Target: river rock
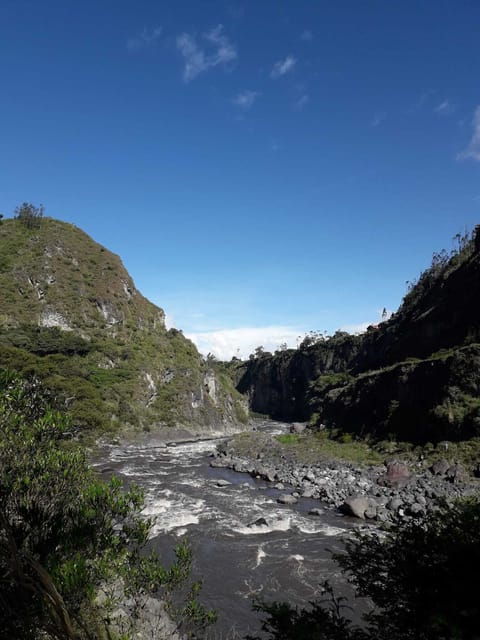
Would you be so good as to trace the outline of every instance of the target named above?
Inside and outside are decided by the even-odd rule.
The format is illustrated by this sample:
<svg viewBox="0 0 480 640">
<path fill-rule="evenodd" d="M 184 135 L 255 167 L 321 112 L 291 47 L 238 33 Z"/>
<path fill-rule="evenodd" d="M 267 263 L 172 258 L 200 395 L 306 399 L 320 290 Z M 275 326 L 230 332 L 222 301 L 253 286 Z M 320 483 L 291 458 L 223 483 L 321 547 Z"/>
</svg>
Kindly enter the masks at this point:
<svg viewBox="0 0 480 640">
<path fill-rule="evenodd" d="M 431 470 L 434 475 L 443 476 L 445 475 L 450 467 L 450 464 L 445 458 L 438 460 L 431 465 Z"/>
<path fill-rule="evenodd" d="M 391 511 L 398 512 L 398 510 L 402 507 L 403 503 L 402 498 L 401 500 L 398 496 L 393 498 L 386 504 L 386 508 L 390 510 Z"/>
<path fill-rule="evenodd" d="M 263 517 L 261 517 L 259 518 L 253 522 L 248 524 L 247 527 L 252 528 L 252 527 L 265 526 L 269 526 L 268 523 L 268 521 Z"/>
<path fill-rule="evenodd" d="M 217 457 L 219 458 L 215 458 L 210 461 L 210 467 L 215 468 L 222 468 L 231 466 L 231 459 L 230 459 L 226 457 Z"/>
<path fill-rule="evenodd" d="M 411 505 L 410 506 L 408 510 L 409 514 L 413 516 L 419 516 L 424 515 L 425 511 L 425 507 L 419 503 L 417 502 L 416 502 Z"/>
<path fill-rule="evenodd" d="M 351 497 L 346 499 L 340 508 L 341 511 L 346 514 L 363 519 L 365 518 L 365 512 L 370 506 L 368 498 L 361 496 Z"/>
<path fill-rule="evenodd" d="M 277 502 L 281 504 L 291 505 L 292 504 L 296 504 L 297 502 L 297 497 L 296 499 L 293 495 L 287 494 L 282 494 L 277 498 Z"/>
<path fill-rule="evenodd" d="M 447 479 L 454 484 L 458 484 L 464 482 L 468 479 L 468 475 L 465 469 L 462 464 L 456 463 L 458 464 L 453 465 L 447 470 L 446 475 Z"/>
<path fill-rule="evenodd" d="M 313 515 L 318 516 L 323 515 L 324 511 L 322 509 L 318 508 L 314 508 L 308 511 L 309 515 Z"/>
<path fill-rule="evenodd" d="M 219 487 L 225 487 L 231 485 L 232 483 L 227 480 L 223 479 L 220 479 L 216 481 L 216 486 Z"/>
<path fill-rule="evenodd" d="M 377 483 L 382 486 L 390 487 L 396 489 L 400 489 L 406 486 L 411 480 L 411 475 L 406 464 L 398 461 L 388 461 L 386 464 L 387 470 L 385 474 L 378 478 Z"/>
<path fill-rule="evenodd" d="M 306 423 L 301 423 L 295 422 L 290 425 L 290 433 L 300 434 L 300 433 L 304 432 L 306 428 Z"/>
</svg>

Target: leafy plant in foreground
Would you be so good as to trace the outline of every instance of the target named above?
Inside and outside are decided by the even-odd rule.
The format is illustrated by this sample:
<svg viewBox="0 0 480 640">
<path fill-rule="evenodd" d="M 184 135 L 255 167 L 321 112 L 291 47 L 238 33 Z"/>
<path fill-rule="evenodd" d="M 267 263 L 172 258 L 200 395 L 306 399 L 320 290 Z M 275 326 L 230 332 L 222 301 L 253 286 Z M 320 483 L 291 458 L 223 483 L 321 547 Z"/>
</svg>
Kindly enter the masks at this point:
<svg viewBox="0 0 480 640">
<path fill-rule="evenodd" d="M 287 603 L 260 604 L 255 607 L 267 615 L 262 624 L 262 631 L 266 632 L 268 640 L 473 640 L 479 637 L 480 621 L 480 603 L 475 583 L 480 571 L 480 500 L 468 499 L 449 505 L 445 503 L 422 521 L 397 522 L 383 537 L 371 532 L 358 532 L 353 539 L 347 542 L 345 553 L 334 557 L 343 569 L 348 572 L 359 596 L 370 598 L 376 608 L 364 616 L 365 628 L 355 627 L 342 613 L 342 604 L 329 587 L 330 598 L 326 601 L 310 603 L 310 607 L 299 609 Z M 259 636 L 249 636 L 247 640 L 260 640 Z"/>
<path fill-rule="evenodd" d="M 130 613 L 124 620 L 122 638 L 128 638 L 147 594 L 161 595 L 172 603 L 175 590 L 185 585 L 190 573 L 191 552 L 185 543 L 176 549 L 177 560 L 170 568 L 164 568 L 156 555 L 147 553 L 145 548 L 152 522 L 140 516 L 144 495 L 135 485 L 124 491 L 119 480 L 113 478 L 107 483 L 98 479 L 87 463 L 85 452 L 73 443 L 69 436 L 70 424 L 66 417 L 52 408 L 40 384 L 36 380 L 24 381 L 5 371 L 0 371 L 0 637 L 33 640 L 38 638 L 87 639 L 113 638 L 118 626 L 110 625 L 110 613 L 128 600 L 132 603 Z M 191 596 L 190 610 L 185 609 L 178 628 L 185 627 L 192 634 L 212 621 L 213 615 L 205 611 L 196 599 L 198 589 Z M 100 593 L 107 594 L 100 603 Z"/>
</svg>

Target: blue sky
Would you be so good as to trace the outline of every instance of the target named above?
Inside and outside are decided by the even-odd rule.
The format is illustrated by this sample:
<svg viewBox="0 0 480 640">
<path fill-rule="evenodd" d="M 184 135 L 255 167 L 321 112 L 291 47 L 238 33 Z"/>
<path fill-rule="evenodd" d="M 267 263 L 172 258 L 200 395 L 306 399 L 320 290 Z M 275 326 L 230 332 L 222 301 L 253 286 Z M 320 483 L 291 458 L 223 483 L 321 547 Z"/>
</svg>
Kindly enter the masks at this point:
<svg viewBox="0 0 480 640">
<path fill-rule="evenodd" d="M 247 2 L 111 0 L 0 0 L 0 209 L 7 217 L 23 200 L 45 205 L 45 213 L 77 224 L 98 241 L 120 255 L 142 293 L 166 310 L 169 321 L 193 338 L 204 352 L 213 351 L 221 357 L 249 353 L 259 343 L 271 349 L 311 330 L 357 329 L 379 319 L 382 308 L 396 310 L 405 292 L 405 284 L 429 264 L 433 251 L 451 247 L 452 236 L 477 224 L 480 214 L 480 2 L 463 0 L 342 2 L 253 0 Z"/>
</svg>

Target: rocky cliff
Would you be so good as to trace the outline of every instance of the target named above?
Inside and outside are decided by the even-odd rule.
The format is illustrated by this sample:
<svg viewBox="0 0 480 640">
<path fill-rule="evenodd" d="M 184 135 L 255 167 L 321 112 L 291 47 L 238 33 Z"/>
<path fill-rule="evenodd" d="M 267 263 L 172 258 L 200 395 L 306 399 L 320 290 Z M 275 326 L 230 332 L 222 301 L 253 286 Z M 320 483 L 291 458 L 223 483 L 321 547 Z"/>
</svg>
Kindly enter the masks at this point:
<svg viewBox="0 0 480 640">
<path fill-rule="evenodd" d="M 480 305 L 476 304 L 480 296 L 480 233 L 478 227 L 472 238 L 464 238 L 457 250 L 448 255 L 444 252 L 434 255 L 431 266 L 410 289 L 397 313 L 389 320 L 359 336 L 353 336 L 339 332 L 330 338 L 313 341 L 305 340 L 297 350 L 262 355 L 239 366 L 237 388 L 248 396 L 253 410 L 269 414 L 279 419 L 310 420 L 313 425 L 325 425 L 341 431 L 377 437 L 393 437 L 422 442 L 480 436 Z"/>
<path fill-rule="evenodd" d="M 223 427 L 245 416 L 242 399 L 228 382 L 219 379 L 211 366 L 204 361 L 193 344 L 176 329 L 166 330 L 163 311 L 141 295 L 119 258 L 73 225 L 44 217 L 38 225 L 29 227 L 17 219 L 5 220 L 0 226 L 0 366 L 16 369 L 24 374 L 36 373 L 68 408 L 77 427 L 101 430 L 129 425 L 135 428 L 152 429 L 172 426 Z"/>
</svg>

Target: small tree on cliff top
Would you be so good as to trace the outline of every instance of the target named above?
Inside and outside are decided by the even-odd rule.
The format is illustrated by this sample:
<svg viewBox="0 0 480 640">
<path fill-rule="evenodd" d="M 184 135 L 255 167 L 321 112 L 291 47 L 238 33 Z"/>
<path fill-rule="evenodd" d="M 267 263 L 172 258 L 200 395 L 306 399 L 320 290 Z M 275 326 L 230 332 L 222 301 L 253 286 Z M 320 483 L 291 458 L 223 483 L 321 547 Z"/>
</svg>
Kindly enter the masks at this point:
<svg viewBox="0 0 480 640">
<path fill-rule="evenodd" d="M 15 208 L 14 213 L 14 217 L 25 226 L 28 228 L 38 228 L 40 225 L 43 217 L 44 209 L 43 205 L 36 207 L 30 203 L 25 202 L 19 206 Z"/>
</svg>

